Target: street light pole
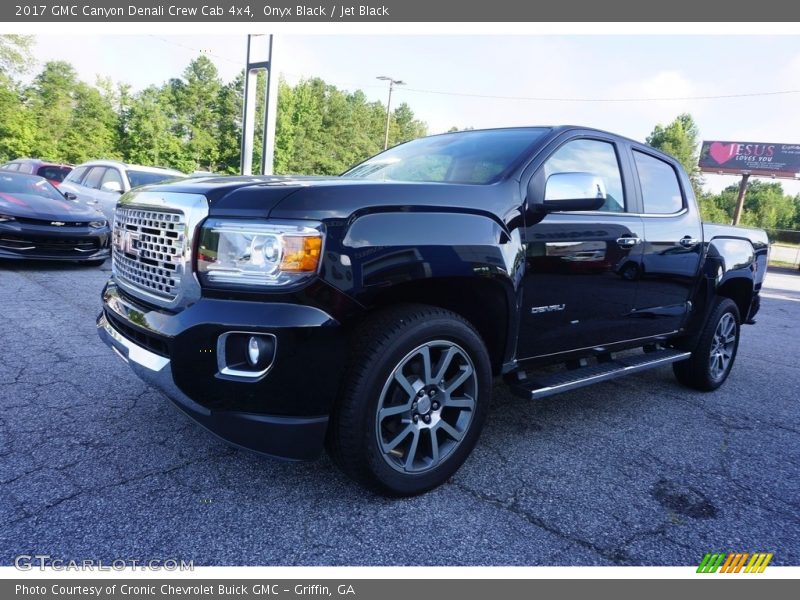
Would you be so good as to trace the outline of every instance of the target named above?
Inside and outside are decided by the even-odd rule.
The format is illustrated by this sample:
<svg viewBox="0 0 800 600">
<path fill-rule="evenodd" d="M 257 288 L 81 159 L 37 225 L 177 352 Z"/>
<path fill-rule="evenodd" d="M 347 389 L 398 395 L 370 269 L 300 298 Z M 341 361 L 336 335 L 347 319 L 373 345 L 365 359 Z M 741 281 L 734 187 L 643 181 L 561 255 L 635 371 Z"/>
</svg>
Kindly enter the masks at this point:
<svg viewBox="0 0 800 600">
<path fill-rule="evenodd" d="M 391 100 L 393 89 L 395 85 L 405 85 L 405 82 L 401 80 L 396 80 L 387 76 L 378 76 L 376 79 L 390 82 L 389 83 L 389 92 L 387 104 L 387 111 L 385 129 L 384 150 L 388 149 L 389 132 L 391 112 Z"/>
</svg>

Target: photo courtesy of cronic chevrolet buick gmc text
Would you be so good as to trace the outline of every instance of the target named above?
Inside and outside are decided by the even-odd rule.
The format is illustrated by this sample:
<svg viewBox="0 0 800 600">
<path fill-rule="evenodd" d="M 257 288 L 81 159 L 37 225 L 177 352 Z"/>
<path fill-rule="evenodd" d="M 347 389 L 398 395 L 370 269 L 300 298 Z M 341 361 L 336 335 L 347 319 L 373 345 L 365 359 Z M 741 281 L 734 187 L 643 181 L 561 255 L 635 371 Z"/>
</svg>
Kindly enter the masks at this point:
<svg viewBox="0 0 800 600">
<path fill-rule="evenodd" d="M 159 388 L 197 422 L 234 445 L 289 459 L 313 459 L 326 447 L 337 464 L 352 478 L 384 494 L 409 495 L 427 491 L 450 478 L 474 448 L 489 409 L 493 375 L 501 375 L 517 394 L 533 399 L 671 363 L 678 381 L 699 390 L 712 391 L 725 381 L 735 360 L 742 324 L 754 322 L 767 263 L 768 241 L 764 231 L 701 223 L 689 179 L 676 160 L 640 143 L 598 130 L 566 126 L 513 128 L 452 133 L 415 140 L 383 152 L 338 177 L 208 177 L 139 188 L 120 198 L 112 236 L 113 274 L 103 292 L 97 330 L 104 341 L 144 379 Z"/>
</svg>

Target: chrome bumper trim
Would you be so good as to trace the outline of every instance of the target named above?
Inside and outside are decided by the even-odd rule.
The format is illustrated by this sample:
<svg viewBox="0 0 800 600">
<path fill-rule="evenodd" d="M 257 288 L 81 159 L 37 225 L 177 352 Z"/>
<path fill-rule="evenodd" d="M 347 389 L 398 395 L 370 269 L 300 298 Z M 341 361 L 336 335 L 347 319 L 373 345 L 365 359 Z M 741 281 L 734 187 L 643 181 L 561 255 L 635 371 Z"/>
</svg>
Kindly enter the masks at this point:
<svg viewBox="0 0 800 600">
<path fill-rule="evenodd" d="M 111 326 L 103 312 L 97 322 L 97 326 L 109 337 L 105 339 L 121 358 L 127 362 L 133 362 L 153 372 L 160 372 L 170 364 L 170 360 L 135 344 L 126 338 Z"/>
</svg>

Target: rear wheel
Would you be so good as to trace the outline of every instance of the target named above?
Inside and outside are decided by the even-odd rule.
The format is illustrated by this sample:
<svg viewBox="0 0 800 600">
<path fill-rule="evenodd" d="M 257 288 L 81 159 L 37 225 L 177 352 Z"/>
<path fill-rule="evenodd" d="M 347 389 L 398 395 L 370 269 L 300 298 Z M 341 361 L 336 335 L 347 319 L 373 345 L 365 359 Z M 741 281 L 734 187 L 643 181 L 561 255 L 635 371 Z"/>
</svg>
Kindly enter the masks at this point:
<svg viewBox="0 0 800 600">
<path fill-rule="evenodd" d="M 413 305 L 393 308 L 371 320 L 357 336 L 349 376 L 331 422 L 328 444 L 332 457 L 346 473 L 359 482 L 382 493 L 393 495 L 413 495 L 427 491 L 446 481 L 463 463 L 476 443 L 484 421 L 491 390 L 491 372 L 488 354 L 482 340 L 469 323 L 454 313 L 434 307 Z"/>
<path fill-rule="evenodd" d="M 718 297 L 700 336 L 698 343 L 689 359 L 672 364 L 677 380 L 686 386 L 703 391 L 713 391 L 725 382 L 735 361 L 740 335 L 740 318 L 737 305 L 730 298 Z"/>
</svg>

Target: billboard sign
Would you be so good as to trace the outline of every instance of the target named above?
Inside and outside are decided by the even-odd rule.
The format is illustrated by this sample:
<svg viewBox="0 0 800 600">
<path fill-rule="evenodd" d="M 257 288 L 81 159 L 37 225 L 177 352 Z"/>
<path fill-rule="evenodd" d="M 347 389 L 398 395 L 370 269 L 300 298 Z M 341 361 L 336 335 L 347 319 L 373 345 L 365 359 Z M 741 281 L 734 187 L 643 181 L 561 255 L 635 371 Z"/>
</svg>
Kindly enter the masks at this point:
<svg viewBox="0 0 800 600">
<path fill-rule="evenodd" d="M 703 141 L 699 162 L 700 171 L 712 173 L 726 173 L 741 174 L 750 173 L 756 176 L 788 177 L 793 178 L 800 174 L 800 144 L 761 143 L 728 141 Z"/>
</svg>

